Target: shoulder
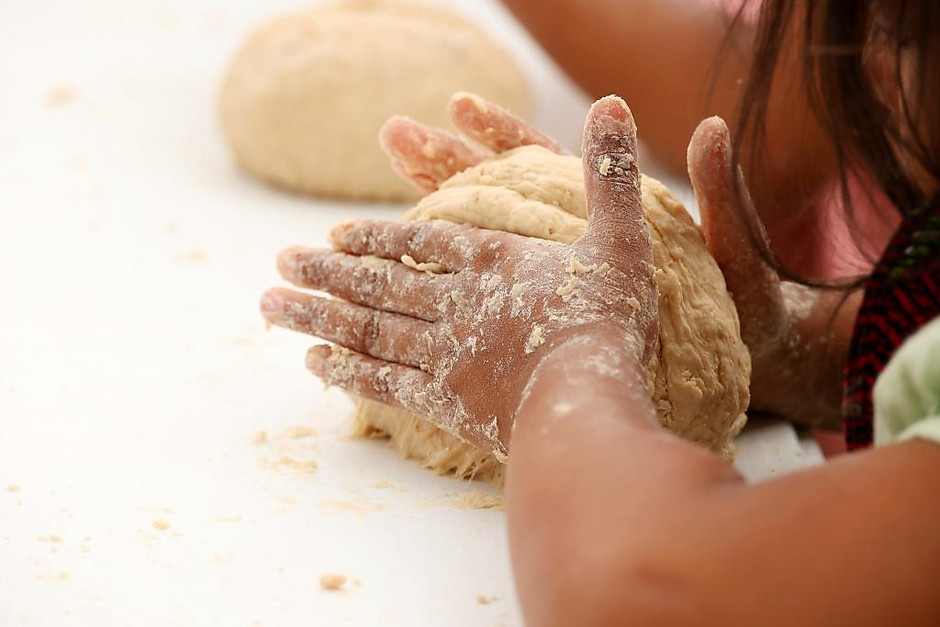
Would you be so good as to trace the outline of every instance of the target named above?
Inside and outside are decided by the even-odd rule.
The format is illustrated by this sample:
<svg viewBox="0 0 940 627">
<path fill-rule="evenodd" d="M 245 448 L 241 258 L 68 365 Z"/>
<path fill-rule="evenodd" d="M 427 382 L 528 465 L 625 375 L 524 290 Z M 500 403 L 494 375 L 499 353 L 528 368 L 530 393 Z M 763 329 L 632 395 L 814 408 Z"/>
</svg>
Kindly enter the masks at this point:
<svg viewBox="0 0 940 627">
<path fill-rule="evenodd" d="M 940 316 L 910 337 L 897 351 L 877 380 L 874 390 L 876 440 L 879 444 L 912 437 L 923 437 L 940 442 Z"/>
</svg>

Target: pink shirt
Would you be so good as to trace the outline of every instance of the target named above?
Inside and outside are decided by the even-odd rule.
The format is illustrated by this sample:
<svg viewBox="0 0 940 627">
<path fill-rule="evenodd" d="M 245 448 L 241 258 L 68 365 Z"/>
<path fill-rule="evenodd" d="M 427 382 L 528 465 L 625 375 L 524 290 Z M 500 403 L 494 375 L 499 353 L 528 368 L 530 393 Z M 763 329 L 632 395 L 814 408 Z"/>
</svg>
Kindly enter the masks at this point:
<svg viewBox="0 0 940 627">
<path fill-rule="evenodd" d="M 715 6 L 721 10 L 729 17 L 734 17 L 743 7 L 742 18 L 749 23 L 753 23 L 757 21 L 762 3 L 761 0 L 700 0 L 708 4 Z"/>
<path fill-rule="evenodd" d="M 820 280 L 837 280 L 869 273 L 901 221 L 889 200 L 865 175 L 854 175 L 848 179 L 851 205 L 851 211 L 848 215 L 843 204 L 841 186 L 837 181 L 815 201 L 791 219 L 767 226 L 776 255 L 783 265 L 799 275 Z"/>
</svg>

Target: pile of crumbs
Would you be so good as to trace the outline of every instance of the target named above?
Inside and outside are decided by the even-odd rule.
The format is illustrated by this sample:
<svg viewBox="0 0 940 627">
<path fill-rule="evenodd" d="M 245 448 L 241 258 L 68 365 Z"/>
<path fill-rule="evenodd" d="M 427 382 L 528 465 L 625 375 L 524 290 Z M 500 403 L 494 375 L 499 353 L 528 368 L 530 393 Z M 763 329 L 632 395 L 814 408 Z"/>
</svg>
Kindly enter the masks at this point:
<svg viewBox="0 0 940 627">
<path fill-rule="evenodd" d="M 62 87 L 51 88 L 46 94 L 46 103 L 48 106 L 57 107 L 69 104 L 76 98 L 76 90 L 70 86 L 60 86 Z"/>
<path fill-rule="evenodd" d="M 205 261 L 206 255 L 204 251 L 197 249 L 187 251 L 180 251 L 175 253 L 173 257 L 174 261 L 178 263 L 199 263 Z"/>
<path fill-rule="evenodd" d="M 478 491 L 463 494 L 447 501 L 446 504 L 452 506 L 465 509 L 503 509 L 503 497 L 499 494 L 492 494 Z"/>
<path fill-rule="evenodd" d="M 298 439 L 315 436 L 317 433 L 315 429 L 302 425 L 295 425 L 285 429 L 279 434 L 278 439 Z M 261 434 L 266 433 L 262 431 Z"/>
<path fill-rule="evenodd" d="M 316 461 L 309 459 L 299 459 L 287 454 L 296 446 L 288 446 L 285 441 L 292 441 L 306 439 L 317 435 L 317 430 L 304 425 L 294 425 L 284 429 L 272 440 L 265 430 L 258 431 L 251 440 L 252 444 L 260 445 L 277 442 L 285 442 L 284 444 L 274 445 L 275 452 L 281 454 L 273 459 L 266 457 L 259 460 L 263 466 L 277 471 L 284 469 L 302 474 L 313 474 L 318 468 Z M 316 448 L 315 443 L 303 445 L 303 449 Z"/>
<path fill-rule="evenodd" d="M 374 502 L 360 496 L 354 499 L 345 501 L 335 500 L 324 501 L 321 504 L 328 509 L 330 513 L 336 514 L 350 512 L 354 513 L 361 518 L 367 513 L 382 510 L 386 508 L 386 504 Z"/>
<path fill-rule="evenodd" d="M 276 470 L 285 469 L 302 474 L 313 474 L 316 470 L 318 466 L 315 460 L 310 459 L 304 460 L 291 457 L 286 455 L 283 455 L 274 460 L 267 459 L 263 459 L 262 462 L 266 467 Z"/>
<path fill-rule="evenodd" d="M 370 484 L 366 487 L 370 488 L 379 489 L 383 489 L 403 491 L 403 489 L 390 482 L 386 480 L 380 480 Z"/>
<path fill-rule="evenodd" d="M 319 577 L 319 582 L 321 587 L 326 590 L 335 591 L 341 589 L 348 579 L 345 575 L 333 573 L 327 573 L 329 574 L 324 574 Z"/>
</svg>

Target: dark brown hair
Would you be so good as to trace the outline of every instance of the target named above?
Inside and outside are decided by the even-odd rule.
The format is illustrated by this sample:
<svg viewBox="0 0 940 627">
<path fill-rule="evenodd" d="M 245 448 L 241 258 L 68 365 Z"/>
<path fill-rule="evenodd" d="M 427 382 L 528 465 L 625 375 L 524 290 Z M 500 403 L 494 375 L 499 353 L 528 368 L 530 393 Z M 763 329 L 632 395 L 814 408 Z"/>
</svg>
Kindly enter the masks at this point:
<svg viewBox="0 0 940 627">
<path fill-rule="evenodd" d="M 750 158 L 744 170 L 759 166 L 765 119 L 774 81 L 788 46 L 799 46 L 796 54 L 810 105 L 830 141 L 842 175 L 842 194 L 849 226 L 855 229 L 846 177 L 853 172 L 864 172 L 882 190 L 902 216 L 909 216 L 931 200 L 940 177 L 940 44 L 940 1 L 926 0 L 763 0 L 757 27 L 754 56 L 733 139 L 736 156 L 745 145 Z M 835 286 L 798 277 L 778 263 L 758 232 L 751 235 L 766 259 L 783 278 L 821 287 Z M 864 276 L 837 283 L 840 288 L 860 285 Z M 734 22 L 741 21 L 747 1 Z"/>
</svg>

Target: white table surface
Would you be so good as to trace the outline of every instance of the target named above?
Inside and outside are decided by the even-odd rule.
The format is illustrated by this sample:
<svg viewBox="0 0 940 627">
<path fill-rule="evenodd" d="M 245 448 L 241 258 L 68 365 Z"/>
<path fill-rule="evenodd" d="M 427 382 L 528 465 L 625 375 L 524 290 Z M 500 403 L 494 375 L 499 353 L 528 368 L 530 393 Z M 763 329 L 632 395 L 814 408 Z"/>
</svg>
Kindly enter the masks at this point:
<svg viewBox="0 0 940 627">
<path fill-rule="evenodd" d="M 470 508 L 474 496 L 496 494 L 486 486 L 436 476 L 400 459 L 381 442 L 349 439 L 351 405 L 339 391 L 325 391 L 302 367 L 307 339 L 276 330 L 266 334 L 256 310 L 259 293 L 275 282 L 274 253 L 288 243 L 322 243 L 327 226 L 350 215 L 393 217 L 400 208 L 320 203 L 271 191 L 235 172 L 214 123 L 214 97 L 224 63 L 253 22 L 304 2 L 10 2 L 0 18 L 0 424 L 0 625 L 86 624 L 91 625 L 519 625 L 521 621 L 512 590 L 502 510 Z M 491 1 L 449 2 L 480 21 L 519 53 L 539 94 L 541 125 L 570 146 L 575 144 L 586 103 Z M 751 476 L 771 474 L 807 463 L 791 428 L 770 424 L 743 437 L 740 466 Z M 318 576 L 335 571 L 351 578 L 342 592 L 320 589 Z M 317 462 L 315 472 L 276 463 L 284 457 Z M 300 424 L 318 434 L 296 440 L 278 435 Z M 252 443 L 263 429 L 269 442 Z"/>
</svg>

